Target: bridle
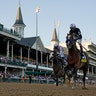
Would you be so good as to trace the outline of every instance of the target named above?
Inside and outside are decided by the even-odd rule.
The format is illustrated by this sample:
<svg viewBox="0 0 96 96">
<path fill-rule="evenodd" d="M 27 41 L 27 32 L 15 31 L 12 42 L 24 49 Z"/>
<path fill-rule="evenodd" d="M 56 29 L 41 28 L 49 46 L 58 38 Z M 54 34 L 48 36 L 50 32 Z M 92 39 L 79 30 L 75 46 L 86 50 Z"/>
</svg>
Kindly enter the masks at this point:
<svg viewBox="0 0 96 96">
<path fill-rule="evenodd" d="M 74 39 L 73 34 L 71 35 L 72 34 L 67 34 L 66 41 L 66 45 L 69 50 L 74 44 L 75 46 L 76 41 Z"/>
</svg>

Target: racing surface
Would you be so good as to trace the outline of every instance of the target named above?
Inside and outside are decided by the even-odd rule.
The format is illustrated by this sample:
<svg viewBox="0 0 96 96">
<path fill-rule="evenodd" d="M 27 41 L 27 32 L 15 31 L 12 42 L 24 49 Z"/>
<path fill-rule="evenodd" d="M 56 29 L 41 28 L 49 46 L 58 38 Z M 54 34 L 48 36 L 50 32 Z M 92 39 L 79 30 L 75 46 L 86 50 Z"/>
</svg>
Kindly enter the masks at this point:
<svg viewBox="0 0 96 96">
<path fill-rule="evenodd" d="M 61 86 L 63 85 L 56 86 L 55 84 L 37 84 L 21 83 L 6 83 L 2 82 L 4 83 L 0 83 L 0 96 L 96 96 L 96 85 L 86 85 L 86 89 L 82 89 L 82 86 L 80 85 L 73 89 L 70 87 L 65 85 Z"/>
</svg>

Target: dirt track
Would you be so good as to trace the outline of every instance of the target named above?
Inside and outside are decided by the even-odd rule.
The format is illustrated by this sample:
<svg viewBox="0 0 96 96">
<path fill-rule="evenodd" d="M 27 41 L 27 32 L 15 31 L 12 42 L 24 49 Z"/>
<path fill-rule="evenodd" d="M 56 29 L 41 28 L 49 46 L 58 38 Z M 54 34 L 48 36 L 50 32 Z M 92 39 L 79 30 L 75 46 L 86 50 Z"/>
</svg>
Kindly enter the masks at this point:
<svg viewBox="0 0 96 96">
<path fill-rule="evenodd" d="M 64 86 L 60 85 L 58 87 L 53 84 L 36 84 L 20 83 L 0 83 L 0 96 L 96 96 L 96 85 L 91 86 L 87 85 L 86 87 L 88 88 L 84 90 L 84 88 L 83 90 L 81 86 L 80 86 L 74 89 L 71 89 L 71 87 L 67 87 L 63 85 Z"/>
</svg>

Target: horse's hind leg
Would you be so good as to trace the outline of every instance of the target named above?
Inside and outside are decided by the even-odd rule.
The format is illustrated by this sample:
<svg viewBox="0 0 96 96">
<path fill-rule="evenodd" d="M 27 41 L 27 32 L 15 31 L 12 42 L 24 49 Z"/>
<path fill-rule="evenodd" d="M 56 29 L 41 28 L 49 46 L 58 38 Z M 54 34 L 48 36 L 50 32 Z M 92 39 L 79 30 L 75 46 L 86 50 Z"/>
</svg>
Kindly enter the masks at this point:
<svg viewBox="0 0 96 96">
<path fill-rule="evenodd" d="M 55 82 L 56 80 L 56 86 L 58 86 L 58 78 L 56 78 Z"/>
<path fill-rule="evenodd" d="M 63 80 L 64 80 L 63 82 L 65 85 L 65 75 L 64 73 Z"/>
<path fill-rule="evenodd" d="M 85 86 L 85 82 L 86 78 L 85 80 L 87 72 L 87 68 L 84 67 L 83 70 L 83 89 L 87 89 Z"/>
<path fill-rule="evenodd" d="M 71 82 L 72 88 L 72 89 L 77 86 L 76 85 L 77 73 L 77 69 L 75 67 L 73 70 L 73 75 L 70 82 Z"/>
<path fill-rule="evenodd" d="M 74 83 L 75 88 L 76 87 L 76 83 L 77 77 L 77 69 L 75 72 Z"/>
<path fill-rule="evenodd" d="M 74 81 L 74 75 L 71 79 L 70 83 L 72 88 L 73 90 L 75 86 Z"/>
<path fill-rule="evenodd" d="M 86 72 L 87 71 L 83 70 L 83 88 L 85 88 L 85 82 Z"/>
</svg>

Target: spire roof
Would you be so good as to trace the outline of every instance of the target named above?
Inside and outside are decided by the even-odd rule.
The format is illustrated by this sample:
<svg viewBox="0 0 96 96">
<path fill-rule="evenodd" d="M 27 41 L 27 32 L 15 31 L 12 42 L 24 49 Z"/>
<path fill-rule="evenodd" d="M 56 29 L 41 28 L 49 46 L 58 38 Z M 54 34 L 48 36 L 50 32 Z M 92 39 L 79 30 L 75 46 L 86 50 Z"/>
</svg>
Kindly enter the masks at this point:
<svg viewBox="0 0 96 96">
<path fill-rule="evenodd" d="M 51 42 L 52 41 L 59 41 L 57 35 L 56 28 L 55 26 L 52 38 Z"/>
<path fill-rule="evenodd" d="M 14 25 L 19 24 L 25 25 L 23 22 L 23 20 L 21 10 L 20 4 L 19 2 L 18 12 L 17 13 L 16 20 Z"/>
</svg>

